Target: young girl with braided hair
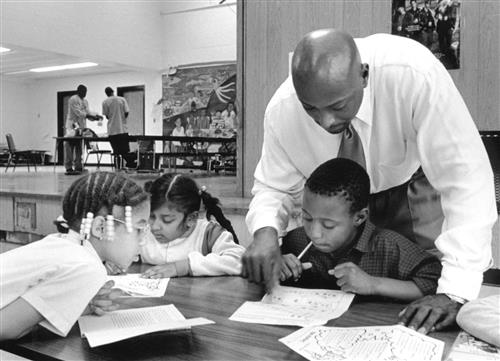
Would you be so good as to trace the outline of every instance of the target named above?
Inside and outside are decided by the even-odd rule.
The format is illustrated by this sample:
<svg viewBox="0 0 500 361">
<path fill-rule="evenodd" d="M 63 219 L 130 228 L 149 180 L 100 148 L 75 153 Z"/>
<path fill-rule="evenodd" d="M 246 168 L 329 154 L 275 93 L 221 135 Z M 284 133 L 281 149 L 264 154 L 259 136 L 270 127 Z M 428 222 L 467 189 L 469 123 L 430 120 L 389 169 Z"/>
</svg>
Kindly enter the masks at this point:
<svg viewBox="0 0 500 361">
<path fill-rule="evenodd" d="M 146 183 L 145 187 L 147 191 L 151 193 L 151 206 L 150 223 L 152 234 L 145 237 L 145 241 L 140 250 L 142 261 L 148 263 L 157 265 L 145 271 L 142 277 L 149 278 L 155 278 L 193 276 L 239 275 L 241 271 L 241 257 L 245 249 L 237 243 L 238 241 L 230 222 L 224 216 L 220 208 L 218 199 L 211 196 L 204 188 L 200 189 L 194 180 L 187 176 L 176 174 L 165 174 L 154 181 Z M 202 201 L 206 210 L 207 219 L 199 219 L 199 212 Z M 212 216 L 218 221 L 216 222 L 209 220 Z"/>
<path fill-rule="evenodd" d="M 61 336 L 65 337 L 82 313 L 94 313 L 99 314 L 116 309 L 117 305 L 113 300 L 122 294 L 120 290 L 111 290 L 112 282 L 105 283 L 107 271 L 102 262 L 109 261 L 125 270 L 139 254 L 139 243 L 148 226 L 150 204 L 148 194 L 137 184 L 121 175 L 107 172 L 95 172 L 87 175 L 75 181 L 66 192 L 63 201 L 63 217 L 58 219 L 65 224 L 67 232 L 48 235 L 43 239 L 7 252 L 0 255 L 0 273 L 1 277 L 0 294 L 0 340 L 20 338 L 38 324 Z"/>
</svg>

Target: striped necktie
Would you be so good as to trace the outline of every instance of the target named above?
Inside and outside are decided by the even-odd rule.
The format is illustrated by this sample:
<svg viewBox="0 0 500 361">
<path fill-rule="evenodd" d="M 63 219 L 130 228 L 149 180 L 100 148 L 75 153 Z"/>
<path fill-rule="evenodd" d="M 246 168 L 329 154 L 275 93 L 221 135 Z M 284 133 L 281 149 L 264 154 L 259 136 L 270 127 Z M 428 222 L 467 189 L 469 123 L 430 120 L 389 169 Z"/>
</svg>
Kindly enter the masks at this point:
<svg viewBox="0 0 500 361">
<path fill-rule="evenodd" d="M 345 158 L 350 159 L 356 162 L 366 169 L 366 163 L 362 143 L 358 134 L 352 125 L 353 124 L 349 124 L 349 127 L 345 129 L 342 135 L 342 138 L 338 153 L 338 158 Z"/>
</svg>

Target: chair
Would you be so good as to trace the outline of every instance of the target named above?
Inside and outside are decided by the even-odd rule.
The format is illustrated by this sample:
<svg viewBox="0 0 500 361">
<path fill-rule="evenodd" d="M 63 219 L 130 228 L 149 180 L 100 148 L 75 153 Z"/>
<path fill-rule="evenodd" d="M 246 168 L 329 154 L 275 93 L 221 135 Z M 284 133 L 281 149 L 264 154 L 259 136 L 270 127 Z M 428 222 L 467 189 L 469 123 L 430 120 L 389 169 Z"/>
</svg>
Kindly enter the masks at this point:
<svg viewBox="0 0 500 361">
<path fill-rule="evenodd" d="M 90 155 L 96 155 L 97 163 L 97 169 L 101 168 L 100 167 L 103 155 L 107 154 L 111 155 L 111 150 L 100 150 L 97 142 L 91 141 L 91 138 L 98 138 L 97 134 L 93 130 L 85 127 L 82 131 L 82 136 L 90 139 L 85 139 L 86 159 L 85 157 L 84 168 L 87 164 L 88 159 Z M 114 167 L 114 162 L 112 162 L 112 167 Z"/>
<path fill-rule="evenodd" d="M 28 171 L 30 171 L 30 164 L 34 166 L 35 171 L 37 171 L 36 164 L 36 158 L 44 155 L 46 151 L 42 150 L 16 150 L 15 144 L 11 133 L 7 133 L 6 138 L 8 146 L 8 162 L 5 171 L 5 173 L 13 162 L 13 173 L 15 169 L 18 162 L 25 162 L 28 167 Z"/>
</svg>

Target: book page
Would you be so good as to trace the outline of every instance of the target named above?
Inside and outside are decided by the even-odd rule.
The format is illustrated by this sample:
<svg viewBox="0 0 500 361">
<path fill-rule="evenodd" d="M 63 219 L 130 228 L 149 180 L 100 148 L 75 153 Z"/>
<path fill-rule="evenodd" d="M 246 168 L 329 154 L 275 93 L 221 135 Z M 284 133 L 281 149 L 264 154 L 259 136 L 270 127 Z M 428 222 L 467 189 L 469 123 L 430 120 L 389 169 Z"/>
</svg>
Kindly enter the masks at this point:
<svg viewBox="0 0 500 361">
<path fill-rule="evenodd" d="M 154 279 L 140 278 L 141 274 L 124 274 L 126 275 L 108 276 L 108 280 L 112 280 L 116 283 L 113 288 L 117 288 L 121 289 L 133 297 L 164 297 L 170 278 Z"/>
<path fill-rule="evenodd" d="M 260 302 L 246 302 L 239 308 L 235 312 L 229 319 L 235 321 L 254 323 L 282 325 L 292 325 L 304 327 L 315 325 L 323 325 L 329 320 L 341 316 L 349 307 L 355 295 L 347 293 L 342 291 L 318 289 L 304 289 L 300 288 L 279 286 L 274 289 L 272 294 L 266 294 Z"/>
<path fill-rule="evenodd" d="M 457 337 L 451 349 L 450 355 L 448 357 L 447 361 L 467 361 L 471 360 L 478 361 L 500 361 L 500 348 L 478 339 L 464 331 L 461 331 Z"/>
<path fill-rule="evenodd" d="M 299 330 L 279 340 L 287 346 L 307 359 L 313 361 L 371 360 L 376 361 L 394 360 L 403 361 L 441 361 L 444 346 L 443 342 L 421 334 L 406 327 L 397 325 L 398 326 L 378 326 L 345 328 L 320 326 L 305 328 Z"/>
<path fill-rule="evenodd" d="M 114 342 L 144 334 L 161 331 L 170 330 L 188 329 L 192 326 L 214 323 L 212 321 L 202 318 L 198 318 L 187 320 L 183 316 L 174 305 L 164 305 L 160 306 L 120 310 L 108 313 L 103 316 L 83 316 L 78 320 L 81 336 L 87 338 L 90 346 L 93 347 Z"/>
</svg>

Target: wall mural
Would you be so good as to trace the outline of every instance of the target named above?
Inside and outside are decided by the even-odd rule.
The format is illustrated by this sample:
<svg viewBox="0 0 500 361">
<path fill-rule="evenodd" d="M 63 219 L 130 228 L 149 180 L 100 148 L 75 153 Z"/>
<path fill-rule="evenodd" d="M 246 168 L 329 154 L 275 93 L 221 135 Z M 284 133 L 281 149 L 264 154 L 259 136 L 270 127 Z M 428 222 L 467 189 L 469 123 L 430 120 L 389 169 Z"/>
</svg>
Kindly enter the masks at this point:
<svg viewBox="0 0 500 361">
<path fill-rule="evenodd" d="M 433 54 L 440 60 L 447 69 L 458 69 L 460 65 L 460 0 L 392 0 L 392 34 L 403 36 L 413 39 L 421 43 L 430 49 Z"/>
<path fill-rule="evenodd" d="M 163 123 L 163 135 L 195 137 L 224 137 L 228 138 L 235 137 L 238 127 L 238 119 L 235 106 L 236 92 L 236 63 L 229 64 L 178 69 L 174 74 L 163 74 L 162 79 L 162 101 Z M 198 152 L 212 152 L 219 151 L 225 153 L 236 152 L 236 146 L 232 143 L 224 144 L 212 143 L 193 145 L 204 149 L 185 149 L 192 146 L 186 143 L 173 141 L 164 143 L 164 152 L 188 152 L 192 150 Z M 194 156 L 176 160 L 181 165 L 198 165 L 202 160 L 196 160 Z M 226 157 L 222 162 L 235 161 Z M 221 149 L 221 147 L 230 147 L 230 149 Z"/>
</svg>

